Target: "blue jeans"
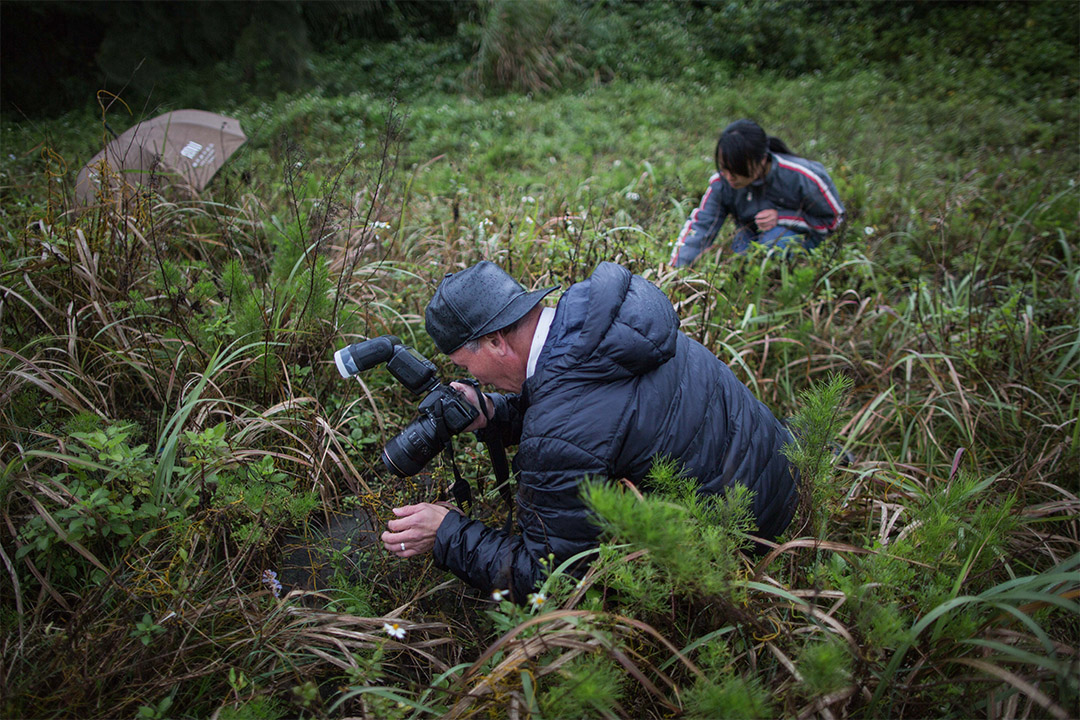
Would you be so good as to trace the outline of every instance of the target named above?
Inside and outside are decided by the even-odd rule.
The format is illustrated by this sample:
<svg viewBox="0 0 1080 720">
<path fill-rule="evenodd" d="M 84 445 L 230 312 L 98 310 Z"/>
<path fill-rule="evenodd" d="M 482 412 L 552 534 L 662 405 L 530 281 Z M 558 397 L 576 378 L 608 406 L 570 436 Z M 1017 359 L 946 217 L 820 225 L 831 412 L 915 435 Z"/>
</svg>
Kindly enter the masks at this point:
<svg viewBox="0 0 1080 720">
<path fill-rule="evenodd" d="M 744 227 L 737 231 L 732 242 L 732 247 L 734 252 L 741 255 L 746 253 L 752 243 L 756 242 L 767 247 L 782 250 L 786 249 L 795 241 L 807 250 L 811 250 L 820 243 L 820 239 L 815 237 L 798 233 L 784 226 L 777 226 L 770 230 L 762 233 L 757 233 L 749 228 Z"/>
</svg>

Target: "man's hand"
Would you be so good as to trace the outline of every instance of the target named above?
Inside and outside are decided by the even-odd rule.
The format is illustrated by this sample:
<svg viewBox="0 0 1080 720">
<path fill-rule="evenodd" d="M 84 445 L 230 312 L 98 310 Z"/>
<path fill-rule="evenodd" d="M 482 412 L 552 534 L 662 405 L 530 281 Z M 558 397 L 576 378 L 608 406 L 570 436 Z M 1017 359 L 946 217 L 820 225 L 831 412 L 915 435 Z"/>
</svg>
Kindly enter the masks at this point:
<svg viewBox="0 0 1080 720">
<path fill-rule="evenodd" d="M 478 410 L 479 415 L 463 432 L 479 430 L 487 426 L 487 415 L 493 414 L 494 410 L 493 402 L 486 395 L 482 396 L 487 406 L 487 413 L 482 409 L 479 403 L 476 390 L 474 386 L 457 382 L 451 382 L 450 386 L 463 394 L 468 402 Z"/>
<path fill-rule="evenodd" d="M 388 530 L 381 535 L 381 539 L 388 551 L 401 558 L 406 558 L 430 552 L 433 548 L 437 531 L 448 512 L 453 511 L 460 512 L 457 508 L 444 504 L 421 503 L 392 509 L 397 518 L 388 522 Z"/>
<path fill-rule="evenodd" d="M 776 227 L 778 223 L 778 213 L 776 209 L 769 208 L 758 212 L 755 216 L 755 223 L 759 232 L 765 232 Z"/>
</svg>

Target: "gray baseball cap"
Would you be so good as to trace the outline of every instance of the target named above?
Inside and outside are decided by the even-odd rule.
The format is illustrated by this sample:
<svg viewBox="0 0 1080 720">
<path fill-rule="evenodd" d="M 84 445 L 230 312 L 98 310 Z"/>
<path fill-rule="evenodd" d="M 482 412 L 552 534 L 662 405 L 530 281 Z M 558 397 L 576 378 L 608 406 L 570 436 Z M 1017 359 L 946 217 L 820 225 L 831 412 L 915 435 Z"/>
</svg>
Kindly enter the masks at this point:
<svg viewBox="0 0 1080 720">
<path fill-rule="evenodd" d="M 460 272 L 446 274 L 426 308 L 426 330 L 443 354 L 453 353 L 467 342 L 504 328 L 523 317 L 558 286 L 529 291 L 498 266 L 490 261 L 482 261 Z"/>
</svg>

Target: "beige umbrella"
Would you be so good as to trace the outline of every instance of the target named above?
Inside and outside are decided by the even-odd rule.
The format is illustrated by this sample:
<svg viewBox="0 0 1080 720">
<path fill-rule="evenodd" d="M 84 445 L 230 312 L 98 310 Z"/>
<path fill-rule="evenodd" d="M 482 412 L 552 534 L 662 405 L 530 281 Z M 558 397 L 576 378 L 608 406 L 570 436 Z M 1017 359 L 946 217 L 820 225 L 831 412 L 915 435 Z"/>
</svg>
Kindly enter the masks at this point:
<svg viewBox="0 0 1080 720">
<path fill-rule="evenodd" d="M 75 183 L 76 202 L 84 205 L 115 196 L 116 191 L 141 185 L 157 189 L 166 186 L 177 186 L 190 192 L 203 189 L 222 165 L 246 140 L 237 120 L 205 111 L 188 109 L 170 112 L 140 123 L 122 133 L 89 161 L 78 173 Z"/>
</svg>

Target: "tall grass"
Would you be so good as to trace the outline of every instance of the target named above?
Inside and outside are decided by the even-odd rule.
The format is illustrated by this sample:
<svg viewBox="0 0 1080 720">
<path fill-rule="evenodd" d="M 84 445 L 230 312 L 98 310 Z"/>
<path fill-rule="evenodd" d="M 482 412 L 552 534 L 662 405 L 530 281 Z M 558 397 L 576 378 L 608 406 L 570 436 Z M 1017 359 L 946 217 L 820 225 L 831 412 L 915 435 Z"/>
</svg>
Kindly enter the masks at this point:
<svg viewBox="0 0 1080 720">
<path fill-rule="evenodd" d="M 28 160 L 38 129 L 4 127 L 21 152 L 3 167 L 0 384 L 0 598 L 2 711 L 5 717 L 569 717 L 968 717 L 1075 716 L 1080 472 L 1080 317 L 1075 134 L 1059 133 L 1056 110 L 956 90 L 940 128 L 941 99 L 915 97 L 882 70 L 869 67 L 844 76 L 735 75 L 707 86 L 695 79 L 590 85 L 572 93 L 470 100 L 439 94 L 411 107 L 311 93 L 237 111 L 252 139 L 201 198 L 122 196 L 78 214 L 70 205 L 70 175 L 90 135 L 52 127 L 48 153 Z M 580 281 L 599 260 L 614 259 L 651 279 L 671 297 L 687 333 L 717 353 L 770 408 L 799 427 L 806 476 L 801 521 L 760 558 L 740 550 L 748 532 L 736 498 L 707 508 L 669 482 L 667 495 L 642 495 L 620 482 L 588 486 L 609 538 L 581 580 L 558 568 L 523 608 L 467 590 L 425 561 L 393 562 L 369 544 L 396 503 L 435 498 L 450 474 L 442 460 L 408 483 L 386 477 L 378 451 L 415 413 L 414 401 L 380 371 L 343 383 L 330 360 L 337 344 L 392 333 L 434 357 L 422 311 L 441 274 L 484 258 L 498 261 L 529 286 Z M 715 132 L 736 115 L 749 115 L 831 169 L 849 210 L 846 228 L 810 257 L 731 256 L 724 239 L 692 270 L 666 267 L 667 246 L 705 186 Z M 324 537 L 314 586 L 286 578 L 286 552 L 298 537 Z M 462 437 L 455 456 L 468 475 L 489 473 L 481 449 Z M 353 512 L 369 528 L 342 543 L 331 520 Z M 544 84 L 554 55 L 513 76 Z M 504 511 L 488 492 L 476 514 L 495 523 Z M 832 443 L 855 458 L 838 466 Z"/>
</svg>

